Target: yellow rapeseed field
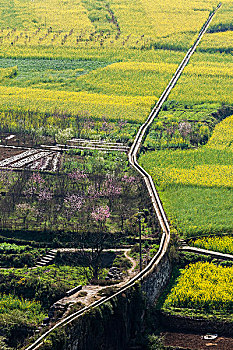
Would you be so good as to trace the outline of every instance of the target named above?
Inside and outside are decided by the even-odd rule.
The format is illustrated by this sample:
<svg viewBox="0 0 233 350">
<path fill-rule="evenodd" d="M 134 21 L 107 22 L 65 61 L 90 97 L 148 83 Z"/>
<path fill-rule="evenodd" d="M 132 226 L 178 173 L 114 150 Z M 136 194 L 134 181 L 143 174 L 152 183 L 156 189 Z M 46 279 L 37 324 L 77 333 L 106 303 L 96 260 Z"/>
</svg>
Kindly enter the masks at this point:
<svg viewBox="0 0 233 350">
<path fill-rule="evenodd" d="M 174 183 L 178 184 L 199 186 L 216 187 L 233 187 L 233 166 L 229 165 L 194 165 L 194 169 L 167 168 L 154 167 L 152 173 L 151 173 L 154 178 L 159 177 L 163 184 Z"/>
<path fill-rule="evenodd" d="M 8 1 L 4 0 L 1 5 L 2 13 L 0 11 L 1 45 L 8 48 L 9 52 L 13 50 L 12 45 L 29 47 L 39 45 L 43 51 L 44 46 L 59 47 L 92 47 L 96 48 L 109 47 L 122 47 L 135 48 L 149 47 L 154 45 L 171 45 L 175 47 L 187 47 L 193 40 L 207 18 L 210 12 L 218 3 L 214 0 L 205 1 L 201 0 L 190 1 L 182 0 L 177 1 L 173 0 L 160 1 L 150 0 L 130 0 L 113 0 L 97 3 L 92 0 L 87 1 L 75 0 L 58 0 L 42 1 L 38 0 L 12 1 L 10 7 Z M 3 14 L 6 10 L 10 13 L 8 17 Z M 110 19 L 113 13 L 114 20 Z"/>
<path fill-rule="evenodd" d="M 142 122 L 147 114 L 148 114 L 154 102 L 154 97 L 141 97 L 111 96 L 102 94 L 83 92 L 51 91 L 50 90 L 25 88 L 10 87 L 0 86 L 1 106 L 3 110 L 4 107 L 11 108 L 23 108 L 27 110 L 38 110 L 44 112 L 48 111 L 52 112 L 56 110 L 65 111 L 74 115 L 79 113 L 88 111 L 91 116 L 101 119 L 103 116 L 109 119 L 114 120 L 123 119 Z"/>
<path fill-rule="evenodd" d="M 3 0 L 1 3 L 1 7 L 3 11 L 8 10 L 9 18 L 2 13 L 0 16 L 0 22 L 1 28 L 9 31 L 9 28 L 13 29 L 15 26 L 19 29 L 27 29 L 32 35 L 38 27 L 51 27 L 55 32 L 60 31 L 67 31 L 72 29 L 77 30 L 91 30 L 94 28 L 91 22 L 88 18 L 88 13 L 81 0 L 51 0 L 47 1 L 35 0 L 27 0 L 21 1 L 13 0 L 9 5 L 9 1 Z M 40 35 L 38 31 L 38 34 L 33 34 L 36 36 Z M 19 20 L 13 17 L 15 15 Z"/>
<path fill-rule="evenodd" d="M 157 63 L 141 62 L 119 62 L 107 66 L 107 67 L 98 69 L 86 75 L 81 76 L 77 78 L 77 85 L 83 90 L 91 88 L 94 91 L 106 94 L 134 96 L 146 96 L 150 98 L 154 96 L 154 101 L 156 101 L 158 96 L 159 96 L 165 87 L 167 82 L 175 71 L 177 67 L 177 64 L 162 62 Z"/>
<path fill-rule="evenodd" d="M 229 150 L 233 151 L 233 116 L 230 116 L 224 120 L 219 124 L 215 127 L 213 134 L 208 143 L 205 147 L 223 150 L 231 149 Z"/>
<path fill-rule="evenodd" d="M 185 69 L 184 72 L 179 81 L 171 93 L 169 99 L 178 101 L 195 103 L 212 102 L 222 102 L 231 104 L 233 100 L 232 98 L 233 62 L 224 62 L 224 58 L 223 56 L 221 62 L 212 62 L 209 60 L 203 60 L 199 59 L 195 61 L 195 56 L 193 61 L 192 59 L 190 63 Z M 203 58 L 203 56 L 198 56 Z"/>
<path fill-rule="evenodd" d="M 181 272 L 181 275 L 178 279 L 176 286 L 172 288 L 171 292 L 166 299 L 164 305 L 166 308 L 173 307 L 194 309 L 195 308 L 207 311 L 217 310 L 223 313 L 227 311 L 232 312 L 233 302 L 232 290 L 233 286 L 233 267 L 227 267 L 217 266 L 212 263 L 204 262 L 197 262 L 199 263 L 192 264 Z"/>
<path fill-rule="evenodd" d="M 211 50 L 216 51 L 222 51 L 233 52 L 233 32 L 229 30 L 228 31 L 212 33 L 207 33 L 203 39 L 203 40 L 200 46 L 200 49 L 203 49 L 211 51 Z"/>
<path fill-rule="evenodd" d="M 207 18 L 210 11 L 216 5 L 216 1 L 205 1 L 199 0 L 195 1 L 177 0 L 165 0 L 167 1 L 159 0 L 141 0 L 142 4 L 153 27 L 153 31 L 158 36 L 167 36 L 174 33 L 185 32 L 198 32 Z"/>
</svg>

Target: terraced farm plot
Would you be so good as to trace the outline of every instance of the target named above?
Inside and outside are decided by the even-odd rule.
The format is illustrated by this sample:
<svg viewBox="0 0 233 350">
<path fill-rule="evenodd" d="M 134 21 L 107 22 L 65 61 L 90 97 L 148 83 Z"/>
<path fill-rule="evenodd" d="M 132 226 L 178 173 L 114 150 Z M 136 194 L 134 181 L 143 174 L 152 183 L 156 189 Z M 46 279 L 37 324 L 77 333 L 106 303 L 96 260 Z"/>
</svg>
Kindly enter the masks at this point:
<svg viewBox="0 0 233 350">
<path fill-rule="evenodd" d="M 232 210 L 233 196 L 232 192 L 233 180 L 233 154 L 230 147 L 232 138 L 231 127 L 232 117 L 228 117 L 222 123 L 218 124 L 209 142 L 201 148 L 194 150 L 167 150 L 147 153 L 141 157 L 141 163 L 152 176 L 158 187 L 162 201 L 172 223 L 178 230 L 182 234 L 189 236 L 204 233 L 232 232 Z"/>
<path fill-rule="evenodd" d="M 25 151 L 11 157 L 6 158 L 0 162 L 0 168 L 23 169 L 28 168 L 26 169 L 39 170 L 43 171 L 46 170 L 50 170 L 54 172 L 59 169 L 59 163 L 61 156 L 59 152 L 52 152 L 41 150 L 30 149 L 30 150 Z"/>
<path fill-rule="evenodd" d="M 225 56 L 221 56 L 221 62 L 211 62 L 211 57 L 202 55 L 203 61 L 194 56 L 194 61 L 191 61 L 189 65 L 186 68 L 178 83 L 170 95 L 169 100 L 175 100 L 181 102 L 188 102 L 194 104 L 220 102 L 228 104 L 232 104 L 232 96 L 233 64 L 229 62 L 225 62 Z"/>
<path fill-rule="evenodd" d="M 31 267 L 35 266 L 39 258 L 40 257 L 46 253 L 46 249 L 40 248 L 34 248 L 29 245 L 19 245 L 12 243 L 13 244 L 7 243 L 0 243 L 0 267 L 3 268 L 21 268 L 27 266 L 27 267 Z"/>
<path fill-rule="evenodd" d="M 204 50 L 216 52 L 219 51 L 221 52 L 232 53 L 233 49 L 233 40 L 232 36 L 233 24 L 233 6 L 230 0 L 223 1 L 223 5 L 219 11 L 218 16 L 215 17 L 208 32 L 205 36 L 200 46 L 199 50 Z"/>
<path fill-rule="evenodd" d="M 195 264 L 192 264 L 184 270 L 181 270 L 181 274 L 178 278 L 176 284 L 168 295 L 164 303 L 163 307 L 167 310 L 171 309 L 177 312 L 187 309 L 191 311 L 201 312 L 206 315 L 215 313 L 217 316 L 216 312 L 223 315 L 226 313 L 230 319 L 232 316 L 232 295 L 231 291 L 232 287 L 232 283 L 233 267 L 227 267 L 217 266 L 212 263 L 207 263 L 199 262 Z"/>
</svg>

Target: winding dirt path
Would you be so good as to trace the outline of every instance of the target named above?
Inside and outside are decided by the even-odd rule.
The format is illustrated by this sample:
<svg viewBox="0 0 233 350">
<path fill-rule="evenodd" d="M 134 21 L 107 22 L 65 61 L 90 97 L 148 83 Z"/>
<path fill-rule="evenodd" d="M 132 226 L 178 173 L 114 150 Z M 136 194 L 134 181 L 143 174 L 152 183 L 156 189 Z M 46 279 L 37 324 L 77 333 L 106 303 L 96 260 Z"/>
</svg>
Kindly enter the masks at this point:
<svg viewBox="0 0 233 350">
<path fill-rule="evenodd" d="M 130 249 L 128 249 L 124 251 L 124 256 L 132 263 L 132 267 L 127 271 L 129 276 L 131 276 L 135 271 L 135 267 L 136 269 L 137 264 L 136 260 L 129 255 Z"/>
<path fill-rule="evenodd" d="M 81 303 L 81 309 L 96 301 L 102 298 L 101 294 L 99 292 L 104 289 L 110 287 L 122 287 L 127 281 L 131 279 L 134 274 L 136 274 L 135 269 L 137 265 L 137 261 L 129 255 L 131 249 L 127 248 L 128 249 L 106 249 L 105 251 L 118 251 L 124 252 L 124 256 L 132 263 L 132 267 L 127 271 L 127 276 L 124 277 L 122 281 L 116 283 L 108 286 L 92 285 L 84 285 L 81 290 L 77 292 L 70 296 L 65 297 L 59 300 L 55 304 L 69 305 L 67 311 L 62 315 L 62 319 L 68 315 L 70 308 L 73 304 Z M 74 252 L 79 250 L 78 249 L 61 248 L 56 250 L 58 251 Z"/>
</svg>

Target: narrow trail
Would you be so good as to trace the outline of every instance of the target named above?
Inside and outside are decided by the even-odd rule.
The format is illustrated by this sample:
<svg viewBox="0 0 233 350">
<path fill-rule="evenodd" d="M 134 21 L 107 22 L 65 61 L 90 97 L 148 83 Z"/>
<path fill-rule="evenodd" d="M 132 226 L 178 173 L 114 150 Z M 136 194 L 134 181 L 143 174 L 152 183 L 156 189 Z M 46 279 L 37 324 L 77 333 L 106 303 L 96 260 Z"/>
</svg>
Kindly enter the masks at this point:
<svg viewBox="0 0 233 350">
<path fill-rule="evenodd" d="M 132 263 L 132 267 L 128 270 L 128 275 L 131 276 L 134 272 L 135 274 L 135 269 L 137 265 L 137 264 L 136 260 L 129 255 L 130 249 L 128 249 L 124 251 L 124 256 Z"/>
<path fill-rule="evenodd" d="M 46 266 L 47 265 L 51 263 L 55 259 L 56 255 L 58 252 L 63 253 L 72 253 L 85 251 L 86 252 L 90 252 L 93 250 L 91 249 L 85 248 L 87 249 L 71 248 L 56 248 L 49 250 L 46 254 L 46 255 L 40 257 L 37 262 L 35 266 L 36 267 Z M 116 253 L 130 251 L 130 248 L 110 248 L 108 249 L 103 249 L 103 252 L 114 252 Z M 130 260 L 131 260 L 131 257 L 129 256 L 126 257 Z"/>
<path fill-rule="evenodd" d="M 73 304 L 79 303 L 81 304 L 80 309 L 87 306 L 91 303 L 96 301 L 102 298 L 101 294 L 99 292 L 104 289 L 109 287 L 118 288 L 122 287 L 128 281 L 133 277 L 136 273 L 135 269 L 137 265 L 137 261 L 129 255 L 131 248 L 124 249 L 118 249 L 107 249 L 104 251 L 124 252 L 124 256 L 132 263 L 132 267 L 127 271 L 127 275 L 124 275 L 122 280 L 117 280 L 109 286 L 105 286 L 95 285 L 91 284 L 82 286 L 82 289 L 73 294 L 69 296 L 66 296 L 56 302 L 54 305 L 56 305 L 60 308 L 66 308 L 66 305 L 68 305 L 68 309 L 63 313 L 62 318 L 67 317 Z M 60 248 L 52 250 L 55 252 L 76 252 L 80 251 L 79 249 L 71 248 Z M 86 249 L 86 251 L 90 251 L 90 249 Z"/>
<path fill-rule="evenodd" d="M 109 297 L 105 297 L 96 301 L 79 311 L 78 311 L 63 319 L 42 335 L 32 344 L 24 350 L 39 349 L 42 344 L 44 339 L 54 330 L 60 327 L 64 327 L 71 323 L 81 316 L 87 311 L 95 308 L 111 300 L 134 285 L 136 281 L 141 281 L 151 274 L 158 265 L 166 253 L 170 242 L 170 227 L 160 199 L 155 187 L 152 177 L 138 164 L 137 157 L 140 148 L 146 134 L 146 132 L 154 120 L 158 115 L 164 103 L 183 72 L 191 57 L 195 51 L 200 41 L 207 30 L 217 10 L 221 7 L 221 2 L 219 4 L 213 12 L 212 12 L 200 31 L 198 37 L 190 49 L 189 49 L 181 63 L 164 91 L 144 124 L 140 128 L 130 149 L 128 156 L 130 163 L 143 178 L 147 187 L 154 209 L 156 215 L 163 233 L 162 236 L 159 249 L 157 253 L 143 270 L 123 285 L 116 293 Z"/>
</svg>

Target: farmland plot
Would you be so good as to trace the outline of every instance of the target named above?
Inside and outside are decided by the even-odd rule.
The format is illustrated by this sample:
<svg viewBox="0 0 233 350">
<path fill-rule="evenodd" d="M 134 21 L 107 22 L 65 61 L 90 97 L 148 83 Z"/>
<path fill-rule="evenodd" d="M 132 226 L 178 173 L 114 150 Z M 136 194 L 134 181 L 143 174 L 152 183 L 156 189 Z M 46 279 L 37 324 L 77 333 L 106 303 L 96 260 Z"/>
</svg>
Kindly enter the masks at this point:
<svg viewBox="0 0 233 350">
<path fill-rule="evenodd" d="M 207 144 L 199 149 L 189 150 L 167 150 L 148 153 L 141 157 L 141 164 L 150 172 L 159 188 L 161 197 L 170 219 L 179 232 L 187 236 L 205 233 L 232 232 L 232 207 L 233 199 L 232 195 L 233 179 L 233 167 L 232 169 L 233 156 L 231 148 L 232 138 L 231 128 L 232 122 L 232 115 L 217 125 L 212 136 Z"/>
<path fill-rule="evenodd" d="M 193 264 L 181 271 L 180 277 L 178 277 L 177 282 L 166 299 L 163 307 L 167 310 L 172 309 L 177 312 L 187 309 L 186 310 L 191 312 L 195 310 L 204 314 L 215 314 L 215 316 L 224 316 L 225 312 L 230 320 L 232 317 L 232 296 L 231 292 L 232 284 L 232 266 L 228 267 L 217 266 L 212 263 L 208 263 L 198 262 L 199 263 Z"/>
<path fill-rule="evenodd" d="M 65 3 L 54 0 L 42 5 L 39 1 L 16 2 L 12 0 L 9 10 L 17 16 L 5 16 L 7 3 L 2 3 L 2 30 L 1 35 L 3 56 L 12 58 L 2 60 L 3 67 L 0 90 L 1 101 L 0 110 L 10 109 L 26 111 L 30 110 L 53 114 L 56 110 L 74 115 L 86 112 L 94 118 L 100 119 L 104 117 L 114 121 L 122 119 L 141 123 L 167 84 L 183 54 L 179 52 L 189 46 L 215 4 L 215 1 L 181 1 L 177 4 L 172 0 L 164 2 L 133 1 L 129 2 L 116 0 L 96 2 L 92 1 L 70 1 Z M 179 87 L 184 85 L 193 91 L 193 103 L 217 103 L 222 102 L 231 103 L 232 74 L 228 74 L 232 69 L 228 56 L 218 56 L 219 61 L 216 68 L 211 55 L 197 55 L 198 65 L 188 68 L 184 75 L 182 84 L 173 91 L 172 99 L 187 102 L 190 96 Z M 154 47 L 171 48 L 179 51 L 154 50 Z M 227 2 L 224 12 L 229 18 L 230 6 Z M 195 73 L 197 67 L 202 67 L 199 76 Z M 12 117 L 10 123 L 12 130 L 15 121 Z M 57 90 L 51 94 L 43 89 Z M 39 57 L 52 59 L 43 62 Z M 135 11 L 138 15 L 136 24 L 134 17 Z M 28 59 L 22 64 L 20 57 Z M 204 92 L 200 96 L 197 86 Z M 218 69 L 215 77 L 213 69 Z M 39 67 L 34 73 L 35 65 Z M 84 63 L 88 58 L 90 63 Z M 69 22 L 65 14 L 70 17 Z M 12 59 L 18 56 L 18 60 Z"/>
<path fill-rule="evenodd" d="M 7 168 L 12 168 L 17 169 L 22 168 L 22 169 L 26 168 L 36 170 L 47 170 L 51 169 L 52 171 L 56 171 L 58 168 L 58 164 L 60 157 L 60 153 L 51 152 L 45 151 L 39 151 L 34 149 L 30 149 L 30 150 L 25 151 L 16 155 L 5 159 L 1 161 L 0 162 L 0 167 Z"/>
</svg>

